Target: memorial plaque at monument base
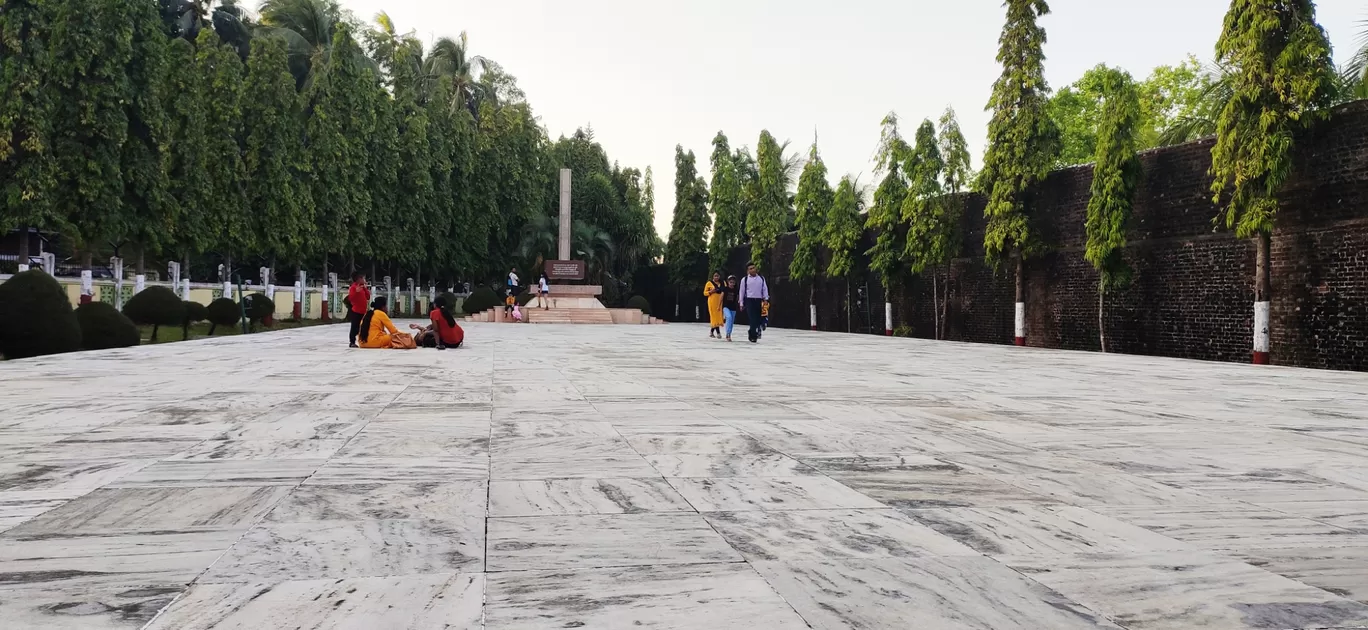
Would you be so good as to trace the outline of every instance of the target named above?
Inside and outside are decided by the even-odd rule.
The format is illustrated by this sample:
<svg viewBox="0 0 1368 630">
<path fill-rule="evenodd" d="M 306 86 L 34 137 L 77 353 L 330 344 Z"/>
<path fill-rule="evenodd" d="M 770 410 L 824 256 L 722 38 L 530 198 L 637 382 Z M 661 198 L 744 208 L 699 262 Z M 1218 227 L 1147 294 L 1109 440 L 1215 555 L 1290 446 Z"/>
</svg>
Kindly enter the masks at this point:
<svg viewBox="0 0 1368 630">
<path fill-rule="evenodd" d="M 564 260 L 549 260 L 544 262 L 544 268 L 549 280 L 583 280 L 586 275 L 586 265 L 584 261 Z"/>
</svg>

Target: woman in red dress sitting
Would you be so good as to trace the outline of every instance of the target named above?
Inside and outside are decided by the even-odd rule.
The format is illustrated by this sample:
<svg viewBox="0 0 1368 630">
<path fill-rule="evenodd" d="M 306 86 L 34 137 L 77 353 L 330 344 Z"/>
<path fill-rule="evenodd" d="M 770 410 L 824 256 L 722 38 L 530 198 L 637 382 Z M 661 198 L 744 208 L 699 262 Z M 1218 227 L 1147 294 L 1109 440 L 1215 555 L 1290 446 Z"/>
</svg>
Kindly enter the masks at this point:
<svg viewBox="0 0 1368 630">
<path fill-rule="evenodd" d="M 416 336 L 418 344 L 423 347 L 435 347 L 441 351 L 448 347 L 459 347 L 464 341 L 464 332 L 457 322 L 444 298 L 438 297 L 434 303 L 434 308 L 430 313 L 431 325 L 424 327 L 414 324 L 409 327 L 420 331 Z"/>
</svg>

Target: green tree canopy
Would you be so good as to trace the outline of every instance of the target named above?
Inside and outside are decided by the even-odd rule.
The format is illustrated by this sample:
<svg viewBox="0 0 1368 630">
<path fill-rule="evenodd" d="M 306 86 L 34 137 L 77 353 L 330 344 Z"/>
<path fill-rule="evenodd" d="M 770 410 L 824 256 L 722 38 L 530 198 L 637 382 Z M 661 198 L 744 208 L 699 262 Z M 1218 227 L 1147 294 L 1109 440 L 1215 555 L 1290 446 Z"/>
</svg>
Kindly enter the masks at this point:
<svg viewBox="0 0 1368 630">
<path fill-rule="evenodd" d="M 767 129 L 760 134 L 755 161 L 756 166 L 752 200 L 746 219 L 746 231 L 750 237 L 751 251 L 751 263 L 762 266 L 766 256 L 775 245 L 784 228 L 789 210 L 788 185 L 793 164 L 787 161 L 784 155 L 785 145 L 781 145 Z"/>
<path fill-rule="evenodd" d="M 945 196 L 941 180 L 947 166 L 940 152 L 934 123 L 926 119 L 918 129 L 914 146 L 904 166 L 909 173 L 909 189 L 902 205 L 902 219 L 909 226 L 904 257 L 913 273 L 921 273 L 927 268 L 947 264 L 958 251 L 958 217 L 956 200 Z"/>
<path fill-rule="evenodd" d="M 675 203 L 672 227 L 666 246 L 665 261 L 669 268 L 672 283 L 680 287 L 691 286 L 699 282 L 705 271 L 705 235 L 708 228 L 707 203 L 708 196 L 705 183 L 697 174 L 695 156 L 692 151 L 685 152 L 681 146 L 676 146 Z"/>
<path fill-rule="evenodd" d="M 744 226 L 741 177 L 726 135 L 720 130 L 713 140 L 713 150 L 711 156 L 711 182 L 710 191 L 711 209 L 714 219 L 714 227 L 709 247 L 710 266 L 719 270 L 725 263 L 730 250 L 740 244 L 743 236 Z"/>
<path fill-rule="evenodd" d="M 1024 258 L 1039 248 L 1030 220 L 1025 197 L 1029 188 L 1044 177 L 1055 163 L 1058 150 L 1058 129 L 1048 113 L 1048 88 L 1043 71 L 1045 32 L 1036 20 L 1050 11 L 1045 0 L 1006 0 L 1007 18 L 1000 40 L 998 59 L 1003 69 L 993 88 L 988 107 L 992 114 L 988 130 L 989 142 L 977 188 L 990 197 L 984 211 L 987 222 L 984 241 L 987 259 L 996 264 L 1013 249 Z"/>
<path fill-rule="evenodd" d="M 834 278 L 846 277 L 854 272 L 856 250 L 863 233 L 863 221 L 860 216 L 864 209 L 862 195 L 856 182 L 848 175 L 842 177 L 835 192 L 830 210 L 822 234 L 822 241 L 830 251 L 831 258 L 827 271 L 828 276 Z"/>
<path fill-rule="evenodd" d="M 879 146 L 876 150 L 876 172 L 883 174 L 883 178 L 873 194 L 873 203 L 868 212 L 866 227 L 876 233 L 876 244 L 866 253 L 870 258 L 870 268 L 878 274 L 886 294 L 890 293 L 902 274 L 903 262 L 902 258 L 905 247 L 905 235 L 902 229 L 902 205 L 908 189 L 903 166 L 911 153 L 911 148 L 901 136 L 898 127 L 898 119 L 896 113 L 889 113 L 883 120 Z"/>
<path fill-rule="evenodd" d="M 1101 88 L 1104 98 L 1094 162 L 1094 171 L 1086 222 L 1087 241 L 1085 257 L 1100 273 L 1099 288 L 1102 292 L 1123 285 L 1130 276 L 1122 255 L 1126 242 L 1126 231 L 1130 218 L 1134 193 L 1139 181 L 1141 166 L 1136 152 L 1142 116 L 1139 91 L 1129 73 L 1116 69 L 1108 69 Z"/>
<path fill-rule="evenodd" d="M 252 228 L 263 251 L 286 260 L 298 260 L 307 253 L 314 240 L 314 210 L 308 181 L 310 164 L 303 148 L 304 133 L 300 127 L 301 115 L 294 79 L 289 70 L 286 43 L 280 36 L 257 37 L 252 43 L 242 101 L 243 124 L 246 137 L 244 158 L 250 215 L 254 220 Z"/>
<path fill-rule="evenodd" d="M 813 278 L 816 272 L 818 248 L 822 243 L 826 218 L 832 211 L 834 193 L 827 180 L 827 170 L 819 154 L 815 139 L 809 153 L 809 159 L 800 176 L 795 202 L 798 238 L 793 259 L 789 267 L 789 276 L 796 281 L 805 281 Z"/>
</svg>

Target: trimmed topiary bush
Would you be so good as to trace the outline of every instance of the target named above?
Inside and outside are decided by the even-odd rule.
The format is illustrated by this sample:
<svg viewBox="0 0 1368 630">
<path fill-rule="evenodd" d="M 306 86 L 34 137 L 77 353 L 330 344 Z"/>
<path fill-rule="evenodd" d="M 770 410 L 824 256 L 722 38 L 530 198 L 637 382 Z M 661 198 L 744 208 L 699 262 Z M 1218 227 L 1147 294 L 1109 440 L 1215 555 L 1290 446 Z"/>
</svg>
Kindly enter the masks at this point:
<svg viewBox="0 0 1368 630">
<path fill-rule="evenodd" d="M 82 348 L 88 350 L 96 350 L 114 348 L 132 347 L 140 344 L 140 333 L 135 323 L 109 303 L 90 302 L 75 308 L 75 315 L 81 329 Z"/>
<path fill-rule="evenodd" d="M 197 302 L 186 300 L 183 304 L 185 311 L 185 315 L 183 327 L 183 340 L 190 340 L 190 335 L 189 328 L 192 323 L 208 320 L 207 307 Z"/>
<path fill-rule="evenodd" d="M 627 308 L 635 308 L 640 310 L 644 313 L 649 315 L 651 312 L 651 308 L 647 299 L 643 296 L 637 295 L 630 298 L 627 303 Z"/>
<path fill-rule="evenodd" d="M 264 324 L 269 325 L 275 310 L 275 306 L 274 301 L 269 298 L 264 294 L 258 293 L 253 293 L 245 297 L 242 305 L 243 311 L 249 321 L 252 325 Z"/>
<path fill-rule="evenodd" d="M 242 312 L 238 303 L 230 298 L 221 298 L 212 301 L 206 308 L 207 319 L 212 324 L 208 335 L 212 336 L 218 326 L 232 327 L 240 321 Z"/>
<path fill-rule="evenodd" d="M 124 305 L 123 314 L 137 325 L 153 325 L 153 330 L 150 340 L 156 342 L 158 328 L 163 325 L 171 326 L 184 324 L 185 310 L 182 301 L 171 289 L 160 286 L 152 286 L 135 295 Z"/>
<path fill-rule="evenodd" d="M 9 359 L 15 359 L 75 351 L 81 348 L 81 329 L 65 290 L 56 280 L 42 271 L 36 269 L 14 275 L 0 286 L 0 354 Z"/>
<path fill-rule="evenodd" d="M 466 299 L 462 310 L 466 313 L 471 314 L 479 313 L 503 305 L 502 297 L 496 295 L 493 290 L 487 287 L 478 287 L 472 291 L 471 295 Z"/>
</svg>

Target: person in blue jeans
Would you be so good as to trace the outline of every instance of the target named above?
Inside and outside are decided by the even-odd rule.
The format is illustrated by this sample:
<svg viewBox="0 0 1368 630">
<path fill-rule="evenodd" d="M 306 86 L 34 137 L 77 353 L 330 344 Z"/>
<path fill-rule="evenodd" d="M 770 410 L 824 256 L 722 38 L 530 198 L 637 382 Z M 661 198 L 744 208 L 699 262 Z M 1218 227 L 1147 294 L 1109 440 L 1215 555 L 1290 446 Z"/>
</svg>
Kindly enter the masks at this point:
<svg viewBox="0 0 1368 630">
<path fill-rule="evenodd" d="M 749 324 L 748 338 L 750 342 L 755 343 L 761 338 L 761 332 L 763 303 L 768 301 L 770 297 L 766 281 L 759 274 L 754 263 L 747 266 L 747 276 L 741 280 L 739 288 L 739 299 L 747 315 Z"/>
<path fill-rule="evenodd" d="M 722 292 L 722 305 L 724 317 L 726 340 L 730 343 L 736 315 L 740 308 L 738 297 L 737 277 L 733 275 L 728 277 Z"/>
</svg>

